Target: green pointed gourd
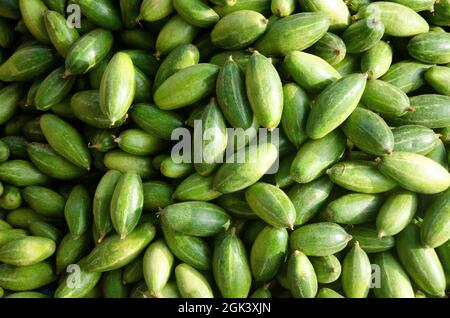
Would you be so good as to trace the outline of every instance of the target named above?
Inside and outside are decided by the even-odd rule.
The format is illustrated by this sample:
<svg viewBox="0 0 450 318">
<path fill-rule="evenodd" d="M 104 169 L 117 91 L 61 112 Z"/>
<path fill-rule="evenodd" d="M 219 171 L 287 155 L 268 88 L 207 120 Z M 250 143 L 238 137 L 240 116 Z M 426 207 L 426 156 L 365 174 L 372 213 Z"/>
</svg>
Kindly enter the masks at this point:
<svg viewBox="0 0 450 318">
<path fill-rule="evenodd" d="M 303 12 L 295 14 L 282 18 L 270 25 L 268 29 L 265 33 L 256 43 L 255 47 L 261 54 L 268 55 L 286 55 L 290 52 L 296 50 L 303 50 L 311 46 L 321 39 L 323 35 L 327 32 L 330 25 L 330 21 L 327 16 L 322 13 Z"/>
<path fill-rule="evenodd" d="M 378 265 L 380 269 L 380 279 L 379 286 L 375 286 L 374 291 L 375 295 L 379 298 L 415 298 L 414 291 L 408 276 L 400 264 L 392 254 L 388 252 L 376 254 L 373 260 L 374 264 Z"/>
<path fill-rule="evenodd" d="M 137 19 L 138 21 L 142 20 L 150 22 L 160 21 L 169 16 L 174 10 L 172 0 L 143 0 L 140 9 L 139 17 L 138 15 Z"/>
<path fill-rule="evenodd" d="M 333 255 L 321 257 L 311 257 L 310 260 L 313 266 L 316 273 L 318 282 L 322 284 L 327 284 L 332 283 L 339 279 L 342 269 L 341 263 L 337 257 Z"/>
<path fill-rule="evenodd" d="M 235 192 L 237 193 L 225 194 L 218 198 L 217 203 L 227 211 L 233 216 L 245 219 L 253 219 L 258 218 L 252 211 L 245 199 L 245 192 Z"/>
<path fill-rule="evenodd" d="M 374 221 L 380 207 L 383 202 L 383 198 L 381 195 L 356 193 L 350 193 L 339 198 L 329 203 L 326 209 L 321 214 L 322 219 L 331 222 L 335 222 L 341 224 L 348 224 L 353 225 L 367 223 Z"/>
<path fill-rule="evenodd" d="M 433 12 L 434 10 L 435 1 L 431 0 L 394 0 L 391 2 L 395 2 L 406 6 L 412 9 L 417 12 L 424 11 L 428 11 Z"/>
<path fill-rule="evenodd" d="M 2 229 L 0 232 L 0 246 L 2 246 L 9 242 L 24 238 L 28 236 L 28 234 L 25 230 L 21 229 Z"/>
<path fill-rule="evenodd" d="M 174 198 L 179 201 L 210 201 L 215 199 L 221 196 L 221 193 L 213 189 L 214 175 L 205 177 L 195 173 L 188 177 L 178 185 L 173 195 Z"/>
<path fill-rule="evenodd" d="M 148 104 L 136 104 L 131 111 L 131 117 L 136 124 L 145 131 L 165 140 L 171 140 L 172 133 L 175 129 L 183 127 L 183 118 L 176 112 L 160 110 L 159 108 L 154 105 Z"/>
<path fill-rule="evenodd" d="M 107 128 L 112 128 L 110 120 L 100 109 L 100 95 L 98 90 L 86 90 L 77 93 L 73 95 L 70 101 L 70 108 L 76 118 L 81 121 L 93 127 L 106 129 Z M 125 121 L 125 117 L 116 122 L 115 127 L 121 126 Z"/>
<path fill-rule="evenodd" d="M 335 223 L 325 222 L 320 222 L 322 223 L 309 224 L 296 229 L 290 236 L 290 246 L 292 250 L 298 250 L 309 256 L 326 256 L 334 254 L 344 249 L 352 238 L 342 227 Z"/>
<path fill-rule="evenodd" d="M 416 284 L 424 291 L 430 295 L 439 296 L 443 296 L 445 292 L 446 282 L 444 271 L 441 263 L 436 252 L 433 248 L 425 247 L 423 245 L 420 238 L 420 229 L 417 224 L 412 223 L 401 232 L 397 237 L 396 249 L 401 263 L 411 279 Z"/>
<path fill-rule="evenodd" d="M 128 111 L 133 101 L 135 95 L 136 89 L 135 73 L 133 63 L 131 59 L 127 54 L 119 52 L 114 55 L 108 64 L 102 77 L 99 93 L 100 95 L 100 108 L 105 115 L 110 119 L 110 126 L 114 126 L 116 122 L 124 117 Z"/>
<path fill-rule="evenodd" d="M 233 0 L 214 0 L 211 2 L 216 4 L 213 9 L 222 17 L 237 11 L 244 10 L 253 10 L 258 12 L 262 14 L 270 14 L 271 0 L 243 0 L 239 1 Z M 218 2 L 222 1 L 222 3 Z"/>
<path fill-rule="evenodd" d="M 114 235 L 110 236 L 97 245 L 85 259 L 83 268 L 91 272 L 105 272 L 121 268 L 132 262 L 145 248 L 153 239 L 155 235 L 155 227 L 150 223 L 142 223 L 135 228 L 135 230 L 122 240 L 119 235 Z"/>
<path fill-rule="evenodd" d="M 60 67 L 52 72 L 43 80 L 38 89 L 34 100 L 34 104 L 37 109 L 43 111 L 49 110 L 51 108 L 55 105 L 63 101 L 70 92 L 75 83 L 76 78 L 72 77 L 65 79 L 63 77 L 65 72 L 64 67 Z"/>
<path fill-rule="evenodd" d="M 219 15 L 211 8 L 207 4 L 200 0 L 173 0 L 173 5 L 175 9 L 181 17 L 192 25 L 203 28 L 208 27 L 215 24 L 219 19 Z"/>
<path fill-rule="evenodd" d="M 48 238 L 33 236 L 27 236 L 29 237 L 22 238 L 8 242 L 0 247 L 0 261 L 6 264 L 17 266 L 28 266 L 36 264 L 50 257 L 56 251 L 56 245 L 54 241 Z"/>
<path fill-rule="evenodd" d="M 44 17 L 45 26 L 50 40 L 53 45 L 58 52 L 61 56 L 66 57 L 71 47 L 79 38 L 79 34 L 76 28 L 70 28 L 67 24 L 67 19 L 63 16 L 64 12 L 46 11 Z"/>
<path fill-rule="evenodd" d="M 285 57 L 284 63 L 289 73 L 295 81 L 298 84 L 307 91 L 313 93 L 318 93 L 324 90 L 328 86 L 337 80 L 341 78 L 341 76 L 337 70 L 327 62 L 321 58 L 315 55 L 298 51 L 293 51 Z"/>
<path fill-rule="evenodd" d="M 450 69 L 449 67 L 439 66 L 432 66 L 425 74 L 425 78 L 426 80 L 435 90 L 437 93 L 445 95 L 450 96 L 450 85 L 446 79 L 450 74 Z"/>
<path fill-rule="evenodd" d="M 0 89 L 0 97 L 3 102 L 3 106 L 0 112 L 0 122 L 2 125 L 8 122 L 13 117 L 17 110 L 19 100 L 24 96 L 25 92 L 24 88 L 21 84 L 15 83 Z"/>
<path fill-rule="evenodd" d="M 51 148 L 48 144 L 34 142 L 28 144 L 27 149 L 28 154 L 30 159 L 35 166 L 41 171 L 48 176 L 55 179 L 65 180 L 69 180 L 80 177 L 86 173 L 85 169 L 77 166 L 61 156 Z"/>
<path fill-rule="evenodd" d="M 7 216 L 6 221 L 10 224 L 15 228 L 24 229 L 29 229 L 29 227 L 32 223 L 37 221 L 48 222 L 54 222 L 54 219 L 41 215 L 37 213 L 28 207 L 22 207 L 15 210 L 9 212 Z"/>
<path fill-rule="evenodd" d="M 307 139 L 306 130 L 306 123 L 309 112 L 310 100 L 302 88 L 297 85 L 292 83 L 288 83 L 283 86 L 283 97 L 284 103 L 281 123 L 284 131 L 287 137 L 295 147 L 299 148 Z"/>
<path fill-rule="evenodd" d="M 276 1 L 271 1 L 271 13 L 279 17 L 283 17 L 291 15 L 295 10 L 296 6 L 296 1 L 292 0 L 274 0 Z"/>
<path fill-rule="evenodd" d="M 393 57 L 393 51 L 389 43 L 383 41 L 379 41 L 378 43 L 368 50 L 364 52 L 361 58 L 361 71 L 368 74 L 368 79 L 377 79 L 385 74 L 389 69 L 391 65 Z"/>
<path fill-rule="evenodd" d="M 216 205 L 211 203 L 198 201 L 192 201 L 188 202 L 183 202 L 170 205 L 163 210 L 160 214 L 161 221 L 168 227 L 169 227 L 174 231 L 187 235 L 199 237 L 204 237 L 215 236 L 220 233 L 227 230 L 230 226 L 231 222 L 231 218 L 223 209 Z"/>
<path fill-rule="evenodd" d="M 306 255 L 300 251 L 296 250 L 291 254 L 288 260 L 287 267 L 287 277 L 290 291 L 295 298 L 315 298 L 318 288 L 318 283 L 316 274 L 314 270 L 313 266 Z"/>
<path fill-rule="evenodd" d="M 44 17 L 45 13 L 48 9 L 44 2 L 40 0 L 20 0 L 19 2 L 20 12 L 22 16 L 24 22 L 27 28 L 36 40 L 44 44 L 50 44 L 50 39 L 45 27 Z"/>
<path fill-rule="evenodd" d="M 143 255 L 141 258 L 141 256 L 137 258 L 134 261 L 127 265 L 123 268 L 123 273 L 122 277 L 125 284 L 131 284 L 136 283 L 144 279 L 143 268 Z"/>
<path fill-rule="evenodd" d="M 53 50 L 49 47 L 41 45 L 33 45 L 21 48 L 15 51 L 5 62 L 0 65 L 0 80 L 6 82 L 24 82 L 33 80 L 45 74 L 51 68 L 55 61 L 55 56 Z"/>
<path fill-rule="evenodd" d="M 412 60 L 406 60 L 393 64 L 385 74 L 380 79 L 395 86 L 401 89 L 404 93 L 409 93 L 416 90 L 425 85 L 424 75 L 427 70 L 433 66 Z"/>
<path fill-rule="evenodd" d="M 211 40 L 214 45 L 220 48 L 228 50 L 236 50 L 245 48 L 257 40 L 265 31 L 267 27 L 268 21 L 263 15 L 255 11 L 247 10 L 242 10 L 230 14 L 222 18 L 214 27 L 211 33 Z"/>
<path fill-rule="evenodd" d="M 66 234 L 58 246 L 56 252 L 55 262 L 56 264 L 56 274 L 64 273 L 69 265 L 77 263 L 84 256 L 88 254 L 92 246 L 92 238 L 90 233 L 87 232 L 79 237 L 74 237 L 71 233 Z"/>
<path fill-rule="evenodd" d="M 166 207 L 171 204 L 175 195 L 175 187 L 169 183 L 164 181 L 149 181 L 144 183 L 143 182 L 144 199 L 144 203 L 143 207 L 144 211 L 157 211 Z"/>
<path fill-rule="evenodd" d="M 27 266 L 15 266 L 4 264 L 0 264 L 0 287 L 4 288 L 11 291 L 27 291 L 37 289 L 47 285 L 55 281 L 57 277 L 54 272 L 51 263 L 47 261 L 44 261 L 39 263 Z"/>
<path fill-rule="evenodd" d="M 426 156 L 431 159 L 438 163 L 445 168 L 448 169 L 448 162 L 446 150 L 445 146 L 442 140 L 438 140 L 435 146 L 432 151 L 427 154 Z"/>
<path fill-rule="evenodd" d="M 310 12 L 318 12 L 322 13 L 328 17 L 330 21 L 330 30 L 335 31 L 340 31 L 347 28 L 351 21 L 350 14 L 349 10 L 344 1 L 340 0 L 328 0 L 324 1 L 318 0 L 306 0 L 300 3 L 300 7 L 303 11 Z"/>
<path fill-rule="evenodd" d="M 408 51 L 411 56 L 415 59 L 422 62 L 430 64 L 445 64 L 450 63 L 450 51 L 448 47 L 450 44 L 450 33 L 446 32 L 430 32 L 418 35 L 417 35 L 411 39 L 408 45 Z"/>
<path fill-rule="evenodd" d="M 164 81 L 177 72 L 185 68 L 199 63 L 200 55 L 198 48 L 194 45 L 190 44 L 182 44 L 176 48 L 171 52 L 167 56 L 161 63 L 161 65 L 156 73 L 153 85 L 153 91 L 155 91 Z"/>
<path fill-rule="evenodd" d="M 265 286 L 261 288 L 259 288 L 253 292 L 253 294 L 249 297 L 252 299 L 268 299 L 272 298 L 272 294 L 270 290 L 269 291 L 269 286 Z"/>
<path fill-rule="evenodd" d="M 303 144 L 297 153 L 291 166 L 290 173 L 291 178 L 295 181 L 302 184 L 311 182 L 319 178 L 326 173 L 326 170 L 341 159 L 345 151 L 346 145 L 346 138 L 341 132 L 336 130 L 320 139 L 314 140 L 310 140 Z"/>
<path fill-rule="evenodd" d="M 159 54 L 164 56 L 168 54 L 173 50 L 180 45 L 184 44 L 188 44 L 192 42 L 199 32 L 200 28 L 192 25 L 186 21 L 179 15 L 175 15 L 166 22 L 160 31 L 157 38 L 156 43 L 156 49 Z"/>
<path fill-rule="evenodd" d="M 309 52 L 315 55 L 320 57 L 326 61 L 331 65 L 335 65 L 341 62 L 345 57 L 347 53 L 346 47 L 344 41 L 338 36 L 331 32 L 327 32 L 320 40 L 309 49 Z"/>
<path fill-rule="evenodd" d="M 384 1 L 373 2 L 367 6 L 361 7 L 356 16 L 358 18 L 366 18 L 372 15 L 379 16 L 385 27 L 385 34 L 397 37 L 408 37 L 428 32 L 429 26 L 426 20 L 413 10 L 401 4 Z"/>
<path fill-rule="evenodd" d="M 233 55 L 230 55 L 228 59 L 220 70 L 216 84 L 216 90 L 217 100 L 219 105 L 226 120 L 236 129 L 241 128 L 245 130 L 251 127 L 253 120 L 253 114 L 247 95 L 245 84 L 245 79 L 244 74 L 239 67 L 238 63 L 233 59 Z"/>
<path fill-rule="evenodd" d="M 213 298 L 213 292 L 211 287 L 209 283 L 202 273 L 198 271 L 190 265 L 184 263 L 179 265 L 175 269 L 175 276 L 178 289 L 182 297 L 189 298 Z"/>
<path fill-rule="evenodd" d="M 55 298 L 82 298 L 87 296 L 95 287 L 102 277 L 102 273 L 96 272 L 90 272 L 86 270 L 82 267 L 84 260 L 83 260 L 78 264 L 72 264 L 77 267 L 73 267 L 72 271 L 69 271 L 69 274 L 62 279 L 55 292 Z"/>
<path fill-rule="evenodd" d="M 361 248 L 367 253 L 374 253 L 385 252 L 390 250 L 395 247 L 395 238 L 391 236 L 387 236 L 379 237 L 376 229 L 365 225 L 357 226 L 348 229 L 349 234 L 352 235 L 352 239 L 350 243 L 351 244 L 358 242 Z"/>
<path fill-rule="evenodd" d="M 384 34 L 385 28 L 379 17 L 371 16 L 366 19 L 359 20 L 346 29 L 342 36 L 343 39 L 346 45 L 347 51 L 350 53 L 361 53 L 366 51 L 372 48 L 380 41 Z"/>
<path fill-rule="evenodd" d="M 345 161 L 337 164 L 330 168 L 327 173 L 331 180 L 342 187 L 355 192 L 372 194 L 388 192 L 398 186 L 396 182 L 380 173 L 376 167 L 372 162 L 358 161 Z"/>
<path fill-rule="evenodd" d="M 370 261 L 367 255 L 361 247 L 357 241 L 351 250 L 347 254 L 343 262 L 342 271 L 342 284 L 344 292 L 347 298 L 366 298 L 369 292 L 372 278 L 372 270 Z"/>
<path fill-rule="evenodd" d="M 65 61 L 65 65 L 66 69 L 65 76 L 85 74 L 98 65 L 108 54 L 113 44 L 113 35 L 110 31 L 103 29 L 95 29 L 85 34 L 73 44 L 67 54 Z"/>
<path fill-rule="evenodd" d="M 81 185 L 77 185 L 73 187 L 73 188 L 66 202 L 64 212 L 65 218 L 69 228 L 70 233 L 74 236 L 78 237 L 82 235 L 87 231 L 89 226 L 91 222 L 91 199 L 88 191 L 85 186 Z"/>
<path fill-rule="evenodd" d="M 182 69 L 167 79 L 159 86 L 154 95 L 155 104 L 162 110 L 172 110 L 182 108 L 193 104 L 208 96 L 214 90 L 217 76 L 220 68 L 214 64 L 202 63 Z"/>
<path fill-rule="evenodd" d="M 331 132 L 343 123 L 353 112 L 356 108 L 363 94 L 366 85 L 367 75 L 361 74 L 353 74 L 344 77 L 327 87 L 317 98 L 308 118 L 306 129 L 309 137 L 315 139 L 322 138 Z"/>
<path fill-rule="evenodd" d="M 394 118 L 389 121 L 397 126 L 406 125 L 419 125 L 431 128 L 443 128 L 448 126 L 450 119 L 450 114 L 448 111 L 448 106 L 450 103 L 450 96 L 446 96 L 437 94 L 426 94 L 422 95 L 417 95 L 410 98 L 411 107 L 416 111 L 410 112 L 399 118 Z"/>
<path fill-rule="evenodd" d="M 223 298 L 244 298 L 248 297 L 252 280 L 250 267 L 245 249 L 243 244 L 239 237 L 235 233 L 234 227 L 230 232 L 224 234 L 217 238 L 214 249 L 212 264 L 214 279 Z"/>
<path fill-rule="evenodd" d="M 283 106 L 283 93 L 281 80 L 270 59 L 268 59 L 256 51 L 252 56 L 247 66 L 245 78 L 246 78 L 246 86 L 247 94 L 251 106 L 258 122 L 261 126 L 271 130 L 277 127 L 281 121 Z"/>
<path fill-rule="evenodd" d="M 76 0 L 76 4 L 80 6 L 83 15 L 100 27 L 114 31 L 120 31 L 123 27 L 121 17 L 118 4 L 113 1 L 107 0 Z"/>
<path fill-rule="evenodd" d="M 36 168 L 30 161 L 22 160 L 10 160 L 0 164 L 0 180 L 12 185 L 19 187 L 24 187 L 31 186 L 48 184 L 52 179 L 46 175 Z"/>
<path fill-rule="evenodd" d="M 318 291 L 316 299 L 317 298 L 346 298 L 337 292 L 331 289 L 326 287 L 323 287 Z"/>
<path fill-rule="evenodd" d="M 266 183 L 260 182 L 250 187 L 246 192 L 246 198 L 247 202 L 255 214 L 272 226 L 292 229 L 295 221 L 296 215 L 295 208 L 288 196 L 280 189 L 275 186 Z"/>
<path fill-rule="evenodd" d="M 424 156 L 412 153 L 402 152 L 395 152 L 390 156 L 382 157 L 378 164 L 378 167 L 382 173 L 394 180 L 404 188 L 411 191 L 419 193 L 432 194 L 444 191 L 450 186 L 450 175 L 445 168 L 434 161 Z"/>
<path fill-rule="evenodd" d="M 101 283 L 101 287 L 103 294 L 103 298 L 128 298 L 128 287 L 123 283 L 122 279 L 123 269 L 118 269 L 113 271 L 108 272 L 103 275 Z"/>
<path fill-rule="evenodd" d="M 421 240 L 426 247 L 436 248 L 446 243 L 450 238 L 450 232 L 449 228 L 450 222 L 450 213 L 448 207 L 450 203 L 450 191 L 448 190 L 437 196 L 426 211 L 421 228 Z"/>
<path fill-rule="evenodd" d="M 122 150 L 134 155 L 144 156 L 153 155 L 161 151 L 166 147 L 162 140 L 142 130 L 136 129 L 130 129 L 124 131 L 116 138 L 114 140 Z"/>
<path fill-rule="evenodd" d="M 32 292 L 23 291 L 25 292 L 20 292 L 12 293 L 5 297 L 6 298 L 21 298 L 19 299 L 28 298 L 50 298 L 50 297 L 46 295 L 39 292 Z"/>
<path fill-rule="evenodd" d="M 152 166 L 152 162 L 151 158 L 143 156 L 138 156 L 130 154 L 120 150 L 113 150 L 105 154 L 104 159 L 104 165 L 110 170 L 116 170 L 122 173 L 129 172 L 134 172 L 138 173 L 143 180 L 146 180 L 156 175 L 156 173 Z"/>
<path fill-rule="evenodd" d="M 417 125 L 406 125 L 391 129 L 393 133 L 395 142 L 394 151 L 405 152 L 410 152 L 419 154 L 426 155 L 433 150 L 439 140 L 439 136 L 433 130 L 423 126 Z"/>
<path fill-rule="evenodd" d="M 150 245 L 145 252 L 142 265 L 143 267 L 143 273 L 149 292 L 153 294 L 155 297 L 159 298 L 159 295 L 168 282 L 171 275 L 174 263 L 174 256 L 163 240 L 158 240 Z"/>
<path fill-rule="evenodd" d="M 214 171 L 223 161 L 228 140 L 226 123 L 214 97 L 202 112 L 201 121 L 202 124 L 201 129 L 201 157 L 197 159 L 194 154 L 194 166 L 196 170 L 200 175 L 205 176 L 211 175 Z"/>
<path fill-rule="evenodd" d="M 394 150 L 394 136 L 392 131 L 382 117 L 371 111 L 360 107 L 357 107 L 342 126 L 343 131 L 352 143 L 364 152 L 374 155 L 381 156 L 390 155 Z"/>
<path fill-rule="evenodd" d="M 268 282 L 275 277 L 284 260 L 288 245 L 288 234 L 286 229 L 266 226 L 258 235 L 252 246 L 250 254 L 250 263 L 253 276 L 258 282 Z"/>
<path fill-rule="evenodd" d="M 203 271 L 210 270 L 211 266 L 211 256 L 212 254 L 209 245 L 201 238 L 185 235 L 174 231 L 162 223 L 162 231 L 166 242 L 170 250 L 177 258 L 195 268 Z"/>
<path fill-rule="evenodd" d="M 78 131 L 72 126 L 58 117 L 52 114 L 44 114 L 40 120 L 40 125 L 45 137 L 52 148 L 59 154 L 74 164 L 89 170 L 90 168 L 91 159 L 87 145 Z"/>
<path fill-rule="evenodd" d="M 22 190 L 22 195 L 26 203 L 36 212 L 41 215 L 56 218 L 61 218 L 64 214 L 64 208 L 66 201 L 62 196 L 55 191 L 51 189 L 45 187 L 39 186 L 28 186 Z"/>
<path fill-rule="evenodd" d="M 121 176 L 116 185 L 111 200 L 111 221 L 114 228 L 119 235 L 121 239 L 125 239 L 134 229 L 137 225 L 141 216 L 143 207 L 143 192 L 141 176 L 134 172 L 126 172 Z M 133 200 L 129 200 L 132 196 Z"/>
<path fill-rule="evenodd" d="M 131 29 L 135 28 L 137 25 L 139 20 L 138 19 L 142 2 L 141 0 L 120 0 L 119 4 L 120 8 L 120 11 L 123 23 L 124 24 L 126 28 Z"/>
<path fill-rule="evenodd" d="M 240 149 L 232 159 L 224 163 L 219 169 L 215 176 L 214 183 L 214 189 L 222 193 L 230 193 L 242 190 L 252 185 L 263 177 L 263 176 L 270 168 L 276 160 L 278 153 L 277 149 L 272 143 L 264 143 L 260 145 L 252 145 L 249 147 Z M 238 162 L 245 158 L 250 158 L 242 162 Z"/>
<path fill-rule="evenodd" d="M 410 101 L 406 93 L 396 86 L 381 80 L 368 80 L 364 93 L 361 100 L 364 105 L 371 110 L 387 117 L 400 117 L 413 110 L 410 104 Z"/>
<path fill-rule="evenodd" d="M 418 199 L 415 193 L 404 190 L 398 190 L 390 195 L 382 206 L 377 216 L 376 225 L 379 237 L 389 236 L 393 236 L 401 232 L 413 219 L 418 207 Z"/>
<path fill-rule="evenodd" d="M 316 180 L 305 184 L 295 184 L 287 193 L 293 204 L 296 210 L 296 218 L 295 225 L 303 225 L 315 216 L 323 205 L 330 195 L 333 188 L 333 184 L 329 178 L 326 175 Z"/>
</svg>

